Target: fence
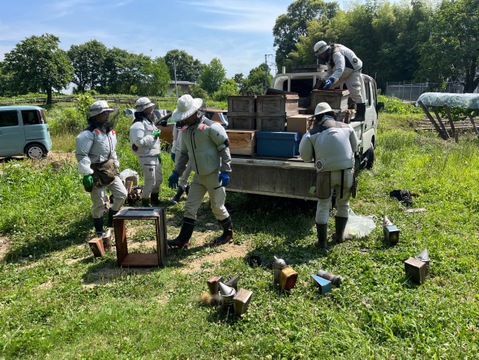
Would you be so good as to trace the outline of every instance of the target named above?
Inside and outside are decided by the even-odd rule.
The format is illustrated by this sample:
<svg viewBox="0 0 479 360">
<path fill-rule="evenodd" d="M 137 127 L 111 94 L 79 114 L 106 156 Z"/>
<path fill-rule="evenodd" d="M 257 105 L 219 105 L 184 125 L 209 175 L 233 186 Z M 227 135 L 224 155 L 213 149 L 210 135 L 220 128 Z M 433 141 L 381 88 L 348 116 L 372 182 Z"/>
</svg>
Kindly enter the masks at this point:
<svg viewBox="0 0 479 360">
<path fill-rule="evenodd" d="M 405 82 L 388 82 L 386 85 L 386 96 L 393 96 L 406 101 L 416 101 L 421 94 L 425 92 L 432 91 L 446 92 L 455 93 L 463 93 L 463 86 L 456 82 L 448 82 L 445 90 L 437 90 L 437 84 L 428 82 L 422 83 L 410 83 L 403 81 Z M 476 88 L 475 93 L 479 92 Z"/>
</svg>

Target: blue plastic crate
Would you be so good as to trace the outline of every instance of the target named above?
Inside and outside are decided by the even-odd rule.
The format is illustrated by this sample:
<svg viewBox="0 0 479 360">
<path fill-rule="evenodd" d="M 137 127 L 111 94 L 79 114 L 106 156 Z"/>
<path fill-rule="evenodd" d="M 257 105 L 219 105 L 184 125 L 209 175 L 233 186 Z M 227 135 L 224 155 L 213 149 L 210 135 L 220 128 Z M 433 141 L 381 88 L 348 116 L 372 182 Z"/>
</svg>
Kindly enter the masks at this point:
<svg viewBox="0 0 479 360">
<path fill-rule="evenodd" d="M 283 157 L 289 158 L 292 157 L 297 157 L 299 154 L 299 148 L 300 134 L 297 132 L 281 132 L 259 131 L 256 134 L 256 152 L 258 156 Z"/>
</svg>

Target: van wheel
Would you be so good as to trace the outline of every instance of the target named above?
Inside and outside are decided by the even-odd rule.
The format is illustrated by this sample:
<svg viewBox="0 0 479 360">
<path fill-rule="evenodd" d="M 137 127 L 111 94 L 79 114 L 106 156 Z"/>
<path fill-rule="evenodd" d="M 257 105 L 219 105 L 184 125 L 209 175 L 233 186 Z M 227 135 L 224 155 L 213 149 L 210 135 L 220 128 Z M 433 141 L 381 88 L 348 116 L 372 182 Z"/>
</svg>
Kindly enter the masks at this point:
<svg viewBox="0 0 479 360">
<path fill-rule="evenodd" d="M 44 146 L 43 146 L 39 144 L 29 144 L 25 149 L 25 153 L 29 159 L 39 159 L 44 158 L 47 156 L 47 152 Z"/>
<path fill-rule="evenodd" d="M 373 167 L 374 161 L 374 145 L 371 144 L 371 145 L 366 154 L 367 160 L 366 165 L 366 169 L 370 169 Z"/>
</svg>

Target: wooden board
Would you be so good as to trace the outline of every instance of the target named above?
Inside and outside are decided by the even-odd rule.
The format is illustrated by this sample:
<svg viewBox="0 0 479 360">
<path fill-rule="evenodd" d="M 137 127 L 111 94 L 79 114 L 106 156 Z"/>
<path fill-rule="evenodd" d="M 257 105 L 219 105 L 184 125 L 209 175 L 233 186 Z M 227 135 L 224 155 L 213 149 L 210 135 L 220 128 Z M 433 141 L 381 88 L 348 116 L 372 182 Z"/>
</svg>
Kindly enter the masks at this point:
<svg viewBox="0 0 479 360">
<path fill-rule="evenodd" d="M 228 129 L 226 131 L 228 135 L 230 142 L 230 150 L 231 154 L 244 155 L 254 155 L 255 153 L 256 141 L 255 136 L 256 130 L 236 130 Z"/>
</svg>

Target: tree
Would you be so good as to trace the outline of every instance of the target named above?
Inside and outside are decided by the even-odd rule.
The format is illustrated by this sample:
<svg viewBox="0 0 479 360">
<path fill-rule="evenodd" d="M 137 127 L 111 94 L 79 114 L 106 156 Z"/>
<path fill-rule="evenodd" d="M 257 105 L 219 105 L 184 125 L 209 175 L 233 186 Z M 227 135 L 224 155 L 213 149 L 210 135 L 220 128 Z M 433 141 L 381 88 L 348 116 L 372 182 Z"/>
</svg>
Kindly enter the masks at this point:
<svg viewBox="0 0 479 360">
<path fill-rule="evenodd" d="M 205 66 L 199 80 L 201 87 L 207 91 L 211 96 L 214 92 L 218 91 L 221 85 L 225 79 L 226 72 L 219 59 L 215 57 L 209 64 Z"/>
<path fill-rule="evenodd" d="M 229 96 L 238 95 L 238 85 L 234 79 L 226 79 L 221 85 L 218 91 L 215 92 L 212 97 L 215 101 L 225 101 L 227 100 Z"/>
<path fill-rule="evenodd" d="M 77 91 L 81 93 L 87 90 L 94 90 L 101 86 L 101 81 L 107 49 L 103 44 L 96 40 L 92 40 L 81 45 L 72 45 L 67 53 L 70 59 L 74 68 L 74 76 L 72 81 L 77 87 Z"/>
<path fill-rule="evenodd" d="M 264 94 L 266 85 L 271 83 L 273 77 L 270 75 L 269 68 L 264 62 L 257 67 L 252 69 L 248 75 L 243 81 L 240 87 L 240 92 L 243 94 Z"/>
<path fill-rule="evenodd" d="M 287 58 L 290 52 L 296 49 L 296 45 L 301 37 L 307 35 L 307 27 L 309 22 L 314 19 L 317 21 L 327 21 L 335 16 L 339 9 L 339 5 L 335 2 L 325 2 L 322 0 L 297 0 L 288 6 L 287 13 L 279 16 L 276 21 L 273 30 L 274 42 L 274 46 L 277 46 L 276 55 L 276 63 L 278 70 L 284 66 L 288 66 Z"/>
<path fill-rule="evenodd" d="M 170 80 L 169 70 L 163 58 L 159 57 L 152 61 L 143 65 L 141 69 L 142 78 L 141 78 L 137 93 L 138 95 L 145 94 L 153 96 L 160 96 L 166 94 L 166 93 Z"/>
<path fill-rule="evenodd" d="M 172 50 L 167 52 L 164 58 L 167 65 L 169 69 L 171 79 L 175 79 L 175 68 L 176 70 L 176 80 L 195 82 L 197 82 L 202 72 L 204 65 L 200 61 L 195 59 L 184 51 L 180 50 Z"/>
<path fill-rule="evenodd" d="M 464 87 L 464 92 L 473 92 L 479 84 L 479 2 L 475 0 L 443 0 L 439 8 L 435 11 L 429 24 L 430 36 L 420 49 L 420 67 L 417 78 L 437 82 L 443 82 L 453 80 L 459 81 Z"/>
<path fill-rule="evenodd" d="M 73 68 L 65 51 L 58 48 L 59 38 L 50 34 L 45 34 L 41 36 L 33 36 L 22 41 L 10 52 L 5 54 L 5 70 L 12 74 L 12 89 L 17 93 L 23 93 L 43 91 L 47 93 L 47 104 L 52 104 L 52 94 L 54 90 L 60 90 L 66 87 L 71 81 L 73 74 Z"/>
</svg>

